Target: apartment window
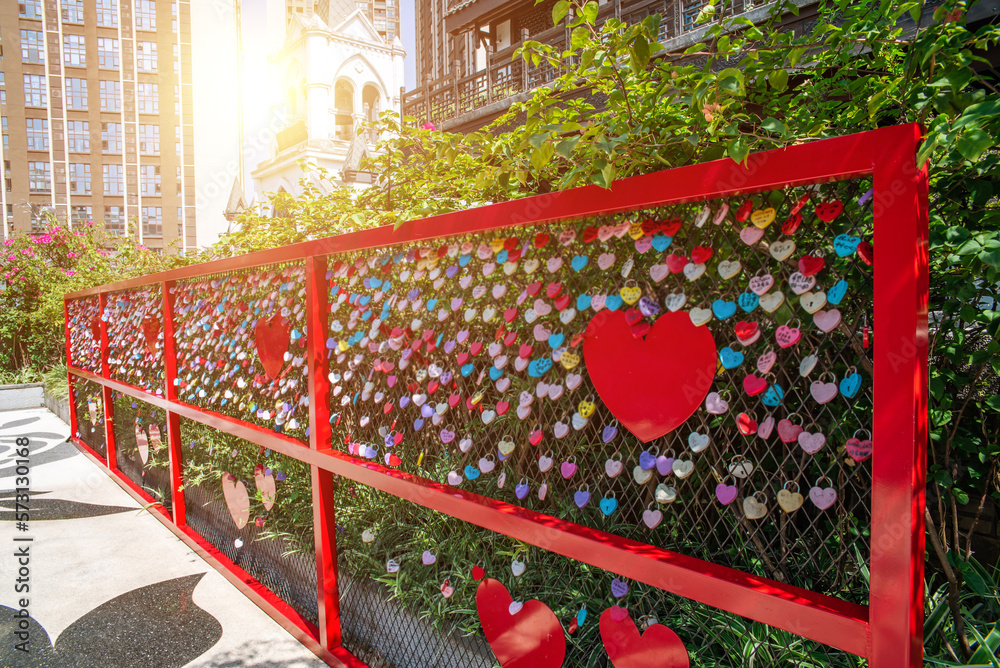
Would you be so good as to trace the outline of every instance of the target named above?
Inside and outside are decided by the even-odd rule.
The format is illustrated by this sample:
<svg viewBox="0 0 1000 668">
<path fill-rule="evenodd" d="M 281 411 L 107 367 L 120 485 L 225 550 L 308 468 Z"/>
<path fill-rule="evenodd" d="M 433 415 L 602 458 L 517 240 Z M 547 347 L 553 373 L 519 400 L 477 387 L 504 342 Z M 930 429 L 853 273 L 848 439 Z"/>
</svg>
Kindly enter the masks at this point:
<svg viewBox="0 0 1000 668">
<path fill-rule="evenodd" d="M 62 12 L 62 19 L 64 23 L 76 23 L 80 24 L 84 23 L 84 15 L 83 0 L 61 0 Z"/>
<path fill-rule="evenodd" d="M 155 114 L 159 112 L 158 97 L 158 85 L 154 83 L 137 83 L 138 100 L 139 104 L 138 109 L 139 113 Z"/>
<path fill-rule="evenodd" d="M 147 237 L 162 237 L 162 207 L 141 207 L 141 214 L 143 235 Z"/>
<path fill-rule="evenodd" d="M 28 150 L 45 151 L 49 151 L 48 122 L 46 119 L 29 118 L 26 121 L 27 146 Z"/>
<path fill-rule="evenodd" d="M 6 92 L 4 89 L 0 88 L 0 105 L 2 105 L 6 104 Z"/>
<path fill-rule="evenodd" d="M 173 66 L 175 75 L 180 73 L 180 52 L 179 45 L 175 43 L 172 45 L 173 59 Z"/>
<path fill-rule="evenodd" d="M 120 81 L 111 81 L 103 80 L 99 82 L 101 111 L 117 112 L 121 111 Z"/>
<path fill-rule="evenodd" d="M 137 0 L 135 4 L 135 16 L 137 29 L 151 31 L 155 31 L 156 27 L 156 17 L 155 4 L 154 0 Z"/>
<path fill-rule="evenodd" d="M 139 124 L 138 131 L 140 153 L 144 155 L 159 155 L 160 151 L 160 145 L 159 126 L 155 125 Z"/>
<path fill-rule="evenodd" d="M 90 149 L 89 121 L 68 121 L 67 127 L 68 147 L 69 152 L 82 153 L 89 153 Z"/>
<path fill-rule="evenodd" d="M 64 64 L 68 66 L 86 67 L 85 44 L 85 40 L 83 35 L 64 35 L 63 40 L 63 50 Z"/>
<path fill-rule="evenodd" d="M 51 189 L 51 167 L 49 162 L 28 162 L 29 191 L 34 192 L 49 192 Z"/>
<path fill-rule="evenodd" d="M 23 75 L 24 87 L 25 105 L 35 107 L 47 107 L 47 98 L 45 80 L 44 75 L 26 74 Z"/>
<path fill-rule="evenodd" d="M 97 0 L 96 6 L 97 14 L 97 25 L 105 27 L 118 27 L 118 15 L 117 0 Z"/>
<path fill-rule="evenodd" d="M 69 176 L 70 192 L 73 194 L 86 195 L 91 195 L 91 165 L 87 163 L 71 163 L 69 166 Z"/>
<path fill-rule="evenodd" d="M 87 80 L 80 78 L 66 78 L 66 105 L 68 110 L 88 110 L 87 85 Z"/>
<path fill-rule="evenodd" d="M 117 164 L 103 164 L 103 187 L 104 195 L 124 195 L 124 169 L 123 165 Z"/>
<path fill-rule="evenodd" d="M 42 4 L 41 0 L 24 0 L 19 3 L 19 17 L 31 19 L 42 19 Z"/>
<path fill-rule="evenodd" d="M 42 31 L 26 30 L 22 29 L 20 32 L 20 39 L 22 55 L 22 62 L 27 63 L 45 63 L 45 50 Z"/>
<path fill-rule="evenodd" d="M 141 72 L 148 72 L 153 73 L 157 72 L 157 44 L 154 42 L 138 42 L 137 56 L 138 70 Z"/>
<path fill-rule="evenodd" d="M 142 196 L 161 196 L 161 179 L 159 166 L 151 165 L 142 165 L 140 168 L 140 189 Z"/>
<path fill-rule="evenodd" d="M 2 128 L 2 145 L 5 150 L 9 149 L 9 136 L 7 133 L 7 118 L 7 116 L 0 117 L 0 128 Z"/>
<path fill-rule="evenodd" d="M 125 224 L 122 206 L 106 206 L 104 209 L 104 225 L 106 232 L 120 236 L 125 234 Z"/>
<path fill-rule="evenodd" d="M 89 205 L 82 205 L 78 206 L 73 206 L 71 216 L 72 222 L 77 224 L 93 220 L 93 207 Z"/>
<path fill-rule="evenodd" d="M 102 123 L 102 152 L 108 154 L 122 154 L 122 125 L 119 123 Z"/>
<path fill-rule="evenodd" d="M 98 65 L 100 69 L 118 70 L 120 66 L 119 44 L 117 39 L 109 38 L 98 38 Z"/>
</svg>

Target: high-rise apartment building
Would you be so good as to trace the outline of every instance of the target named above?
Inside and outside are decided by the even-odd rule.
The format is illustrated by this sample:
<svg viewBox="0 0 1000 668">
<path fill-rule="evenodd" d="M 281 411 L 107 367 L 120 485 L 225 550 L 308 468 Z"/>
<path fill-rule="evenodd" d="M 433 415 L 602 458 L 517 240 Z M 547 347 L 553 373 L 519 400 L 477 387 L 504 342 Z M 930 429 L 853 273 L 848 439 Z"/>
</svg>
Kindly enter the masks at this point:
<svg viewBox="0 0 1000 668">
<path fill-rule="evenodd" d="M 360 10 L 372 24 L 381 37 L 390 44 L 401 31 L 400 0 L 285 0 L 287 24 L 293 16 L 298 14 L 306 18 L 315 13 L 331 28 L 335 27 L 353 11 Z"/>
<path fill-rule="evenodd" d="M 165 248 L 177 238 L 180 250 L 196 248 L 194 161 L 192 109 L 190 0 L 5 0 L 0 3 L 0 108 L 4 181 L 0 192 L 4 238 L 15 230 L 36 231 L 47 213 L 73 226 L 91 219 L 116 234 L 125 234 L 130 220 L 137 221 L 136 237 L 150 248 Z"/>
</svg>

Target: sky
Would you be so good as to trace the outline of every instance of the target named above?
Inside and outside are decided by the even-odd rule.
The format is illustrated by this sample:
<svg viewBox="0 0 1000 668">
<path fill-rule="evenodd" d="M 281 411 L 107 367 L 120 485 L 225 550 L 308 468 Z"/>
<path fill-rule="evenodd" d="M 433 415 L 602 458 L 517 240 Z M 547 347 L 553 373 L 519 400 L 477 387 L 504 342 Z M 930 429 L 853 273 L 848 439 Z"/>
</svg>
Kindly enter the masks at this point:
<svg viewBox="0 0 1000 668">
<path fill-rule="evenodd" d="M 196 191 L 199 246 L 211 245 L 228 225 L 222 214 L 227 204 L 234 180 L 241 174 L 238 166 L 237 97 L 237 75 L 235 13 L 233 0 L 200 0 L 192 3 L 192 42 Z M 268 127 L 271 106 L 276 103 L 275 96 L 268 89 L 268 44 L 277 45 L 284 33 L 284 0 L 242 0 L 244 87 L 245 168 L 241 179 L 248 203 L 254 197 L 251 173 L 258 163 L 268 158 L 275 129 Z M 414 0 L 401 0 L 402 28 L 400 38 L 407 53 L 404 63 L 404 76 L 407 89 L 413 89 L 415 80 Z"/>
</svg>

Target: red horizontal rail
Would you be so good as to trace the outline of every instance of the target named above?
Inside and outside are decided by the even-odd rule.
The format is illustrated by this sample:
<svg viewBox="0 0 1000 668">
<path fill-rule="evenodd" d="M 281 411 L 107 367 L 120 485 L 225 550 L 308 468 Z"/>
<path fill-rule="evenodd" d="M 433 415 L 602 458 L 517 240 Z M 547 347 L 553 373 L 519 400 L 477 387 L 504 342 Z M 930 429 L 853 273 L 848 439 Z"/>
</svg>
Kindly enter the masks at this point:
<svg viewBox="0 0 1000 668">
<path fill-rule="evenodd" d="M 299 441 L 246 422 L 184 403 L 164 401 L 161 406 L 179 415 L 298 460 L 428 508 L 551 551 L 685 597 L 735 613 L 864 657 L 868 646 L 868 611 L 865 607 L 632 540 L 581 525 L 373 463 L 331 449 L 313 450 Z M 143 399 L 143 392 L 83 370 L 71 369 L 72 373 Z"/>
</svg>

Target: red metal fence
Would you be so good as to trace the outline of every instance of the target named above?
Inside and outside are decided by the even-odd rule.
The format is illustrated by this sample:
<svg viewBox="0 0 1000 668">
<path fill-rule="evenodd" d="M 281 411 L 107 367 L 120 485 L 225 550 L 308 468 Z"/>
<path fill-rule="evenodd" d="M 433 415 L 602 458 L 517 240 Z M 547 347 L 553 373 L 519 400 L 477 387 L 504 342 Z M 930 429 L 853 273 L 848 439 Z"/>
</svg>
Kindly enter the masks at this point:
<svg viewBox="0 0 1000 668">
<path fill-rule="evenodd" d="M 420 634 L 473 637 L 449 642 L 447 665 L 479 665 L 487 642 L 504 666 L 527 665 L 633 665 L 641 648 L 686 654 L 695 665 L 864 665 L 888 668 L 921 665 L 927 298 L 927 181 L 914 162 L 920 131 L 911 124 L 756 154 L 743 165 L 723 160 L 618 181 L 610 191 L 587 187 L 217 261 L 74 293 L 65 300 L 75 442 L 105 463 L 138 498 L 161 501 L 157 516 L 332 665 L 410 665 L 390 655 Z"/>
</svg>

